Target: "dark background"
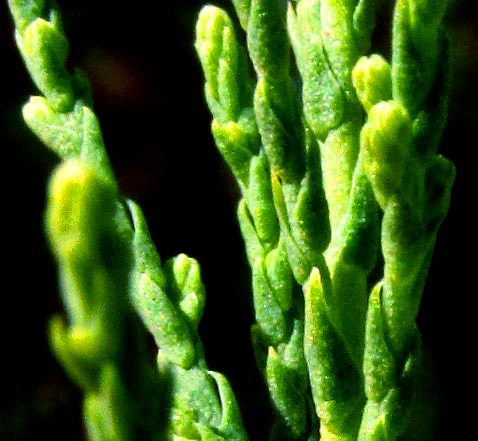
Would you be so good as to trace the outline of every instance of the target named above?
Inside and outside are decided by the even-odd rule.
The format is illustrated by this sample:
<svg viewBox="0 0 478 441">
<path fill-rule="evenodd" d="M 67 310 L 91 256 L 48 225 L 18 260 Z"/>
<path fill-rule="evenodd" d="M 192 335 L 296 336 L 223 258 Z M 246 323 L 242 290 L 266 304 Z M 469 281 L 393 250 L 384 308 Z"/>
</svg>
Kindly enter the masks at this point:
<svg viewBox="0 0 478 441">
<path fill-rule="evenodd" d="M 86 70 L 93 85 L 95 109 L 101 123 L 106 145 L 123 193 L 137 201 L 143 208 L 163 259 L 184 252 L 200 260 L 208 295 L 205 315 L 200 328 L 210 368 L 227 374 L 236 392 L 251 439 L 263 439 L 271 418 L 266 394 L 256 371 L 249 341 L 249 327 L 253 320 L 249 290 L 249 275 L 234 212 L 239 196 L 234 180 L 216 151 L 209 130 L 210 116 L 203 99 L 203 79 L 193 47 L 195 21 L 203 0 L 164 2 L 114 0 L 58 0 L 71 46 L 70 64 Z M 81 412 L 81 396 L 54 360 L 47 345 L 46 329 L 49 317 L 62 310 L 57 292 L 56 269 L 44 238 L 43 219 L 46 182 L 57 161 L 27 130 L 21 118 L 21 107 L 35 91 L 13 43 L 13 26 L 4 0 L 0 10 L 0 127 L 3 260 L 2 270 L 3 286 L 0 296 L 0 441 L 26 441 L 42 439 L 70 441 L 84 440 Z M 461 439 L 473 424 L 473 398 L 476 378 L 475 345 L 476 250 L 478 245 L 475 233 L 478 171 L 476 130 L 478 126 L 478 22 L 473 0 L 451 1 L 446 21 L 451 36 L 454 55 L 449 121 L 440 150 L 457 165 L 457 175 L 450 213 L 441 230 L 418 321 L 425 344 L 429 374 L 424 388 L 429 410 L 420 415 L 416 426 L 425 425 L 431 417 L 436 430 L 433 439 Z M 386 56 L 389 46 L 389 5 L 394 2 L 377 0 L 382 6 L 374 38 L 375 44 Z M 231 10 L 228 1 L 214 2 Z"/>
</svg>

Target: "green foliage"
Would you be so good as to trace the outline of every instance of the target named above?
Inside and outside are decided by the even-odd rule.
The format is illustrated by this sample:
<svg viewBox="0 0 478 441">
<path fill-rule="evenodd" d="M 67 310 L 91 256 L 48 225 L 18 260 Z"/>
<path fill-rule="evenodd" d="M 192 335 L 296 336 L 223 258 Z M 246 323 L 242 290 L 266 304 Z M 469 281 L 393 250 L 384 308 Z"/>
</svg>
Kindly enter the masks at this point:
<svg viewBox="0 0 478 441">
<path fill-rule="evenodd" d="M 233 147 L 245 142 L 218 142 L 218 147 L 239 181 L 243 195 L 239 208 L 239 218 L 252 271 L 254 300 L 257 324 L 253 326 L 253 338 L 259 367 L 263 366 L 277 416 L 276 426 L 271 433 L 272 439 L 304 439 L 317 436 L 318 424 L 322 440 L 391 440 L 404 433 L 413 404 L 414 382 L 419 368 L 420 340 L 415 322 L 436 234 L 448 206 L 454 171 L 451 163 L 436 153 L 446 116 L 448 48 L 440 24 L 445 2 L 397 1 L 393 25 L 393 57 L 391 66 L 380 54 L 369 54 L 374 23 L 374 1 L 306 0 L 283 2 L 269 0 L 233 1 L 241 26 L 247 35 L 247 48 L 256 76 L 254 97 L 242 106 L 253 107 L 260 141 L 249 156 L 237 154 Z M 225 40 L 212 33 L 208 35 L 198 31 L 196 46 L 206 76 L 206 97 L 213 89 L 222 90 L 232 80 L 218 76 L 211 80 L 210 55 L 219 54 Z M 199 15 L 198 30 L 220 17 L 225 22 L 225 12 L 207 5 Z M 281 348 L 293 344 L 292 335 L 303 335 L 303 349 L 295 345 L 293 368 L 288 368 Z M 260 161 L 260 180 L 245 180 L 247 166 L 254 174 Z M 384 259 L 383 280 L 376 285 L 380 250 Z M 264 235 L 264 213 L 268 215 L 269 231 Z M 261 207 L 250 195 L 251 190 L 262 199 Z M 280 270 L 270 269 L 268 262 L 280 262 Z M 276 215 L 270 210 L 270 185 Z M 219 118 L 215 108 L 210 106 L 214 119 Z M 290 52 L 295 56 L 295 64 L 291 63 Z M 227 42 L 235 48 L 240 44 Z"/>
<path fill-rule="evenodd" d="M 26 122 L 45 144 L 60 156 L 61 163 L 52 177 L 48 192 L 47 229 L 60 272 L 62 294 L 68 318 L 68 325 L 58 316 L 52 320 L 50 330 L 52 348 L 70 376 L 85 391 L 84 410 L 89 437 L 94 441 L 152 439 L 246 440 L 239 411 L 229 384 L 223 376 L 208 370 L 197 330 L 204 306 L 205 294 L 197 261 L 182 254 L 162 265 L 139 206 L 121 198 L 103 143 L 99 125 L 91 106 L 89 86 L 81 72 L 70 75 L 65 66 L 68 46 L 53 2 L 29 1 L 10 1 L 10 5 L 15 21 L 18 46 L 33 79 L 44 96 L 31 98 L 22 111 Z M 159 346 L 157 368 L 150 365 L 143 328 L 136 315 L 140 316 Z"/>
<path fill-rule="evenodd" d="M 258 366 L 268 387 L 276 416 L 270 440 L 391 441 L 407 433 L 420 368 L 421 338 L 415 322 L 439 226 L 447 214 L 455 167 L 436 152 L 446 119 L 448 64 L 447 41 L 440 26 L 446 1 L 398 0 L 395 5 L 391 64 L 370 49 L 376 7 L 373 0 L 233 0 L 241 28 L 246 35 L 246 47 L 242 47 L 228 13 L 209 4 L 201 10 L 197 24 L 195 46 L 204 72 L 206 100 L 213 116 L 211 128 L 218 149 L 236 177 L 242 196 L 237 212 L 251 270 L 255 322 L 250 331 Z M 47 231 L 59 268 L 62 294 L 68 321 L 55 316 L 50 325 L 51 347 L 70 376 L 84 391 L 84 411 L 88 434 L 93 441 L 151 439 L 214 441 L 247 439 L 234 393 L 224 375 L 209 371 L 198 329 L 206 301 L 198 262 L 183 254 L 162 263 L 139 205 L 121 197 L 103 142 L 100 127 L 93 110 L 89 83 L 79 70 L 72 75 L 66 67 L 68 45 L 54 1 L 8 1 L 16 26 L 16 41 L 25 64 L 42 96 L 32 97 L 22 111 L 29 128 L 61 159 L 48 188 Z M 149 364 L 145 341 L 147 329 L 159 347 L 156 366 Z"/>
</svg>

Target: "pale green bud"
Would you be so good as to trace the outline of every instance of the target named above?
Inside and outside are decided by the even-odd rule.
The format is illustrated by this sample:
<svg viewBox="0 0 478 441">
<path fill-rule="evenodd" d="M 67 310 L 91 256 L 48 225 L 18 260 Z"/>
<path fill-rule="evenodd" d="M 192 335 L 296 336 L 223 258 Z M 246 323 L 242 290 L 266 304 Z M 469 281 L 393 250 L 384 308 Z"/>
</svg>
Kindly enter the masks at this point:
<svg viewBox="0 0 478 441">
<path fill-rule="evenodd" d="M 392 90 L 391 67 L 384 58 L 377 54 L 374 54 L 369 57 L 364 56 L 359 59 L 352 72 L 352 81 L 360 101 L 367 112 L 376 104 L 382 101 L 390 100 L 392 97 Z"/>
<path fill-rule="evenodd" d="M 212 132 L 218 149 L 238 180 L 247 185 L 249 174 L 249 164 L 253 155 L 249 148 L 249 135 L 241 128 L 239 124 L 233 121 L 222 123 L 218 120 L 214 120 L 212 124 Z"/>
<path fill-rule="evenodd" d="M 180 309 L 188 319 L 194 329 L 196 329 L 202 316 L 205 302 L 205 290 L 201 280 L 200 269 L 198 262 L 194 259 L 189 257 L 184 254 L 180 254 L 166 262 L 164 268 L 168 282 L 168 295 L 178 305 Z"/>
<path fill-rule="evenodd" d="M 68 42 L 63 34 L 51 23 L 41 18 L 36 18 L 25 30 L 22 34 L 16 32 L 17 43 L 21 53 L 36 85 L 42 92 L 55 110 L 61 112 L 70 111 L 74 103 L 74 99 L 72 79 L 65 67 L 68 55 Z"/>
<path fill-rule="evenodd" d="M 251 106 L 253 85 L 248 73 L 247 58 L 242 47 L 238 44 L 231 19 L 225 11 L 207 4 L 201 11 L 197 22 L 195 47 L 199 56 L 206 80 L 205 91 L 208 104 L 215 119 L 224 122 L 232 120 L 237 121 L 244 107 Z"/>
<path fill-rule="evenodd" d="M 64 162 L 55 173 L 50 181 L 47 214 L 47 221 L 48 233 L 54 249 L 59 258 L 74 264 L 91 263 L 100 259 L 102 235 L 108 232 L 112 227 L 112 218 L 114 214 L 116 197 L 114 189 L 107 185 L 89 168 L 82 162 L 76 159 Z"/>
<path fill-rule="evenodd" d="M 222 50 L 222 41 L 224 28 L 230 21 L 226 13 L 220 9 L 211 5 L 207 5 L 201 10 L 196 27 L 196 49 L 202 63 L 206 79 L 206 83 L 209 85 L 211 97 L 219 102 L 218 85 L 217 81 L 219 66 L 219 62 Z"/>
<path fill-rule="evenodd" d="M 363 152 L 363 166 L 371 183 L 376 199 L 383 210 L 390 197 L 398 190 L 407 167 L 408 155 L 408 146 L 410 141 L 412 124 L 407 112 L 403 106 L 395 101 L 381 101 L 370 109 L 368 119 L 361 132 L 361 148 Z"/>
<path fill-rule="evenodd" d="M 83 106 L 79 105 L 75 106 L 72 112 L 66 113 L 60 113 L 56 112 L 45 98 L 37 96 L 32 96 L 28 102 L 23 108 L 23 114 L 25 121 L 29 127 L 39 138 L 62 158 L 65 159 L 80 155 L 83 137 Z"/>
</svg>

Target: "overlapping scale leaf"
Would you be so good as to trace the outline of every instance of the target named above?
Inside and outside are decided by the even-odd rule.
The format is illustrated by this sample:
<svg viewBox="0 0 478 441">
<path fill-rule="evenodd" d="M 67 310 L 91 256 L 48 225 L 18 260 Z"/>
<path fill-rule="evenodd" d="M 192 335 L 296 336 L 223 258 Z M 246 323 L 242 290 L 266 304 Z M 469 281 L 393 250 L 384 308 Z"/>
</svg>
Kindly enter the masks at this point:
<svg viewBox="0 0 478 441">
<path fill-rule="evenodd" d="M 329 316 L 325 290 L 330 290 L 330 284 L 321 274 L 318 268 L 314 268 L 304 289 L 305 307 L 304 353 L 308 368 L 311 388 L 316 410 L 321 422 L 321 439 L 330 440 L 355 440 L 358 432 L 364 400 L 361 382 L 361 376 L 349 355 L 341 337 L 338 333 Z"/>
</svg>

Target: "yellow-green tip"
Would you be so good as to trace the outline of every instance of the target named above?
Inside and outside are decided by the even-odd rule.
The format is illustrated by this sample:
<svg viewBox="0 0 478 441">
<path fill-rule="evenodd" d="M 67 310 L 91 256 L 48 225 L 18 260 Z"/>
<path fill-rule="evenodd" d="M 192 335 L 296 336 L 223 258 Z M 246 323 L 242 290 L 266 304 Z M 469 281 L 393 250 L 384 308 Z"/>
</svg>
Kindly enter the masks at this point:
<svg viewBox="0 0 478 441">
<path fill-rule="evenodd" d="M 391 99 L 392 95 L 392 89 L 391 66 L 384 58 L 377 54 L 374 54 L 369 57 L 364 56 L 359 59 L 352 72 L 352 81 L 358 97 L 364 108 L 367 112 L 377 103 Z"/>
</svg>

